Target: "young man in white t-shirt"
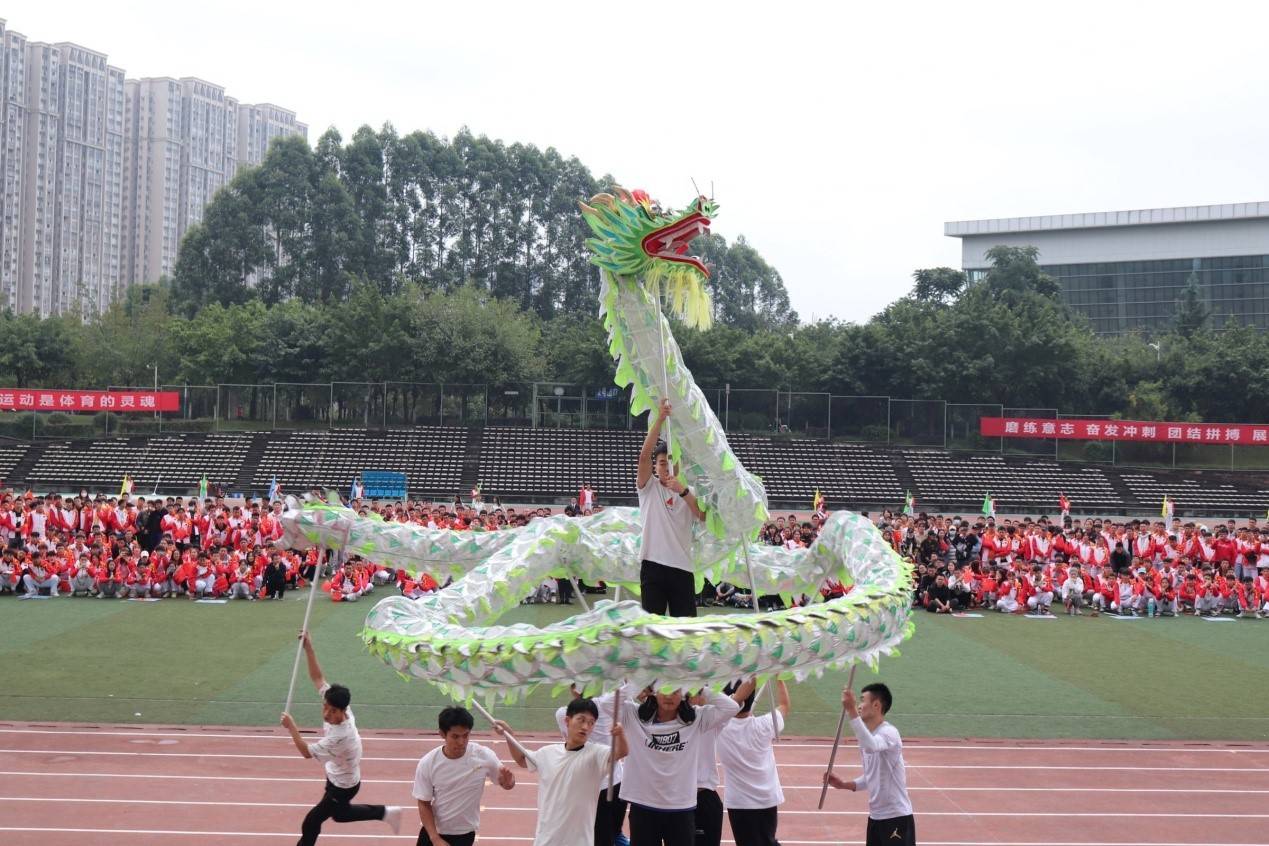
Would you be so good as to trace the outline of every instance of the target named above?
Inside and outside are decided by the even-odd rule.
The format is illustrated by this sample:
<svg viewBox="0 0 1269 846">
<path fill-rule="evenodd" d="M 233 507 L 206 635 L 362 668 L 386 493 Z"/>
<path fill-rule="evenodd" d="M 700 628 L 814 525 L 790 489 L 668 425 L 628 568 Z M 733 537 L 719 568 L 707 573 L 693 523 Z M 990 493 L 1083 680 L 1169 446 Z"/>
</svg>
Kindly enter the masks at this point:
<svg viewBox="0 0 1269 846">
<path fill-rule="evenodd" d="M 666 443 L 659 440 L 661 429 L 671 413 L 671 401 L 663 399 L 641 448 L 637 472 L 637 488 L 642 525 L 640 587 L 642 607 L 650 613 L 682 617 L 696 617 L 694 572 L 691 557 L 692 523 L 705 517 L 691 490 L 673 474 Z"/>
<path fill-rule="evenodd" d="M 438 726 L 443 745 L 424 754 L 416 767 L 413 795 L 417 802 L 421 826 L 416 846 L 472 846 L 478 829 L 482 795 L 487 781 L 494 782 L 507 791 L 515 785 L 514 773 L 502 764 L 491 749 L 468 741 L 475 720 L 465 708 L 448 706 L 439 713 Z"/>
<path fill-rule="evenodd" d="M 848 687 L 843 691 L 842 702 L 852 729 L 858 741 L 863 762 L 864 775 L 853 780 L 845 780 L 831 774 L 825 774 L 826 781 L 835 788 L 867 792 L 869 812 L 866 835 L 866 846 L 915 846 L 915 824 L 906 782 L 906 768 L 902 753 L 902 741 L 898 730 L 884 719 L 893 702 L 889 688 L 880 682 L 864 686 L 858 704 L 853 692 Z"/>
<path fill-rule="evenodd" d="M 624 773 L 623 761 L 617 760 L 612 767 L 612 800 L 608 796 L 609 779 L 607 771 L 601 784 L 597 801 L 594 828 L 594 846 L 613 846 L 616 837 L 622 832 L 628 805 L 621 796 L 621 784 Z M 614 722 L 614 702 L 619 691 L 614 691 L 592 698 L 599 713 L 588 737 L 587 743 L 611 746 L 611 729 Z M 569 732 L 567 706 L 562 706 L 556 710 L 556 719 L 563 737 L 567 739 Z M 580 692 L 574 687 L 572 691 L 574 699 L 582 698 Z"/>
<path fill-rule="evenodd" d="M 611 746 L 587 742 L 599 716 L 599 709 L 591 699 L 579 698 L 570 702 L 566 709 L 567 736 L 564 743 L 546 745 L 530 753 L 513 741 L 509 726 L 503 721 L 495 721 L 495 730 L 506 738 L 510 754 L 517 763 L 538 773 L 537 809 L 538 815 L 533 846 L 593 846 L 596 810 L 594 796 L 608 774 L 610 759 L 619 760 L 627 755 L 627 745 L 622 726 L 615 722 L 610 728 Z"/>
<path fill-rule="evenodd" d="M 784 800 L 773 749 L 777 730 L 782 731 L 790 709 L 789 694 L 784 681 L 776 681 L 776 721 L 765 715 L 761 718 L 753 716 L 754 693 L 748 696 L 736 717 L 725 725 L 717 743 L 718 758 L 724 773 L 724 802 L 736 846 L 777 846 L 778 807 Z"/>
<path fill-rule="evenodd" d="M 305 816 L 298 846 L 311 846 L 316 843 L 323 823 L 329 818 L 341 823 L 371 820 L 383 820 L 396 832 L 400 830 L 401 808 L 393 806 L 350 804 L 361 787 L 359 765 L 363 748 L 350 706 L 351 692 L 343 685 L 331 685 L 324 678 L 308 633 L 303 630 L 300 634 L 310 677 L 322 697 L 323 739 L 311 744 L 303 740 L 290 713 L 282 713 L 281 723 L 290 733 L 293 743 L 304 758 L 315 758 L 324 764 L 326 783 L 323 799 Z"/>
<path fill-rule="evenodd" d="M 629 700 L 621 702 L 621 720 L 630 734 L 630 753 L 626 761 L 622 795 L 630 803 L 631 846 L 693 846 L 695 838 L 699 755 L 702 735 L 711 732 L 738 712 L 740 705 L 755 689 L 754 679 L 749 679 L 730 697 L 711 691 L 705 692 L 706 704 L 692 707 L 680 689 L 669 694 L 649 693 L 643 701 Z"/>
</svg>

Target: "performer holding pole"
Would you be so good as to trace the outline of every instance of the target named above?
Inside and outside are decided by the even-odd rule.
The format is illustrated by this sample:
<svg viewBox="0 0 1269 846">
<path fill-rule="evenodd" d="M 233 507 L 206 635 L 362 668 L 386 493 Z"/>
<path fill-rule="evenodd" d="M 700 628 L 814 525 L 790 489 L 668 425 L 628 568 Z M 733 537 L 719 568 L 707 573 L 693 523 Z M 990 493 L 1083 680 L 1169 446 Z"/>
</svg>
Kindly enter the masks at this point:
<svg viewBox="0 0 1269 846">
<path fill-rule="evenodd" d="M 825 773 L 825 783 L 839 789 L 868 792 L 869 813 L 866 836 L 866 846 L 916 846 L 914 817 L 906 783 L 906 770 L 902 752 L 902 741 L 898 730 L 884 719 L 893 702 L 889 688 L 880 682 L 864 686 L 858 701 L 850 687 L 845 688 L 842 695 L 843 708 L 859 744 L 863 765 L 863 775 L 853 780 L 845 780 L 830 773 Z"/>
<path fill-rule="evenodd" d="M 704 519 L 704 514 L 690 489 L 673 474 L 667 443 L 659 440 L 660 431 L 672 413 L 669 398 L 663 398 L 640 452 L 637 474 L 637 484 L 642 526 L 640 585 L 642 607 L 650 613 L 682 617 L 696 617 L 694 570 L 691 557 L 692 522 Z"/>
<path fill-rule="evenodd" d="M 281 723 L 289 732 L 296 748 L 305 759 L 315 758 L 324 764 L 326 783 L 323 797 L 307 814 L 302 825 L 302 834 L 297 846 L 310 846 L 317 841 L 323 823 L 329 818 L 341 823 L 382 819 L 395 833 L 400 831 L 401 808 L 393 806 L 351 804 L 361 786 L 359 763 L 362 755 L 362 745 L 350 705 L 351 693 L 346 686 L 326 682 L 307 631 L 300 634 L 301 650 L 306 655 L 310 677 L 322 698 L 323 738 L 311 744 L 304 740 L 289 712 L 281 714 Z"/>
</svg>

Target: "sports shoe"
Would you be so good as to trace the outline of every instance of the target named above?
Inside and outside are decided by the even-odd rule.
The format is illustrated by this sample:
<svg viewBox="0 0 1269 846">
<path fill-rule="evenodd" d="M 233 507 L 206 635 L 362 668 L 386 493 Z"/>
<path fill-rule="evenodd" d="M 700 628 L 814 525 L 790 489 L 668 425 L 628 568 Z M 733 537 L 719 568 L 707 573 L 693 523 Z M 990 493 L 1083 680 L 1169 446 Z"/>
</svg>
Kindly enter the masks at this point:
<svg viewBox="0 0 1269 846">
<path fill-rule="evenodd" d="M 398 806 L 387 806 L 385 810 L 383 821 L 390 827 L 394 834 L 400 833 L 402 818 L 402 808 Z"/>
</svg>

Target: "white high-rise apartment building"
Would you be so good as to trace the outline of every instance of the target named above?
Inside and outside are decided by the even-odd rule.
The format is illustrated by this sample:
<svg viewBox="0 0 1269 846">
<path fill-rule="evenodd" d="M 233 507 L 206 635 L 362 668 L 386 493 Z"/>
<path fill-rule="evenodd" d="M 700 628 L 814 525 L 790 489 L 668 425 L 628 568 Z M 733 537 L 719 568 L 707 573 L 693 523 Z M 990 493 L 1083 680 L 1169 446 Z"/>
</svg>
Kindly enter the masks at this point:
<svg viewBox="0 0 1269 846">
<path fill-rule="evenodd" d="M 18 311 L 19 305 L 18 293 L 22 267 L 22 241 L 25 158 L 23 145 L 26 133 L 26 38 L 19 33 L 8 31 L 4 23 L 0 20 L 0 49 L 4 50 L 0 62 L 0 310 Z"/>
<path fill-rule="evenodd" d="M 238 135 L 238 169 L 258 165 L 263 162 L 270 143 L 276 138 L 297 135 L 307 139 L 307 125 L 297 120 L 294 112 L 269 103 L 257 104 L 242 104 L 239 108 Z"/>
<path fill-rule="evenodd" d="M 45 315 L 73 312 L 85 317 L 105 310 L 130 284 L 154 282 L 173 272 L 181 238 L 189 226 L 200 221 L 215 192 L 233 178 L 242 165 L 261 163 L 273 137 L 308 133 L 292 112 L 273 105 L 241 106 L 219 86 L 196 78 L 126 80 L 123 70 L 109 66 L 106 55 L 74 44 L 31 42 L 0 20 L 0 271 L 0 308 Z"/>
<path fill-rule="evenodd" d="M 201 221 L 204 209 L 216 192 L 236 173 L 239 104 L 225 95 L 222 87 L 195 78 L 127 80 L 126 89 L 128 136 L 124 210 L 130 222 L 126 264 L 129 280 L 151 283 L 173 272 L 181 238 L 190 225 Z"/>
</svg>

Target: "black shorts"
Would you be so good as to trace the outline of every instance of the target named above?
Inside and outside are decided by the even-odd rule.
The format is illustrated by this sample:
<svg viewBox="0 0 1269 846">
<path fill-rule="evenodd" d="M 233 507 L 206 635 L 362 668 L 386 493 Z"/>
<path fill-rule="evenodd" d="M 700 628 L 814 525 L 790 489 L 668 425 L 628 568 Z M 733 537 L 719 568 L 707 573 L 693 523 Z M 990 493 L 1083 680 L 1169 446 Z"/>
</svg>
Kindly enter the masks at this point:
<svg viewBox="0 0 1269 846">
<path fill-rule="evenodd" d="M 906 816 L 879 820 L 869 817 L 867 824 L 866 846 L 916 846 L 914 817 L 910 814 Z"/>
<path fill-rule="evenodd" d="M 442 834 L 442 837 L 452 846 L 473 846 L 476 836 L 476 832 L 469 832 L 464 834 Z M 416 842 L 416 846 L 432 846 L 432 841 L 427 833 L 426 829 L 420 828 L 419 834 Z"/>
</svg>

